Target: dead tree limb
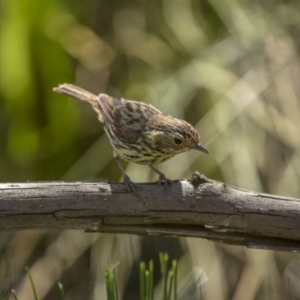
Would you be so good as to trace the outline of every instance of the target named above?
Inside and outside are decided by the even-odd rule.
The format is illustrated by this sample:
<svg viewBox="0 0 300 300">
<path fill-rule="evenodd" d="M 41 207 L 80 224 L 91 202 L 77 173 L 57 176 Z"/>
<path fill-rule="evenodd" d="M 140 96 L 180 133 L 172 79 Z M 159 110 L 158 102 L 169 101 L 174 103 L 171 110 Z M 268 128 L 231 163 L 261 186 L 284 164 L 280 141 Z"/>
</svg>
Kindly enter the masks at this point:
<svg viewBox="0 0 300 300">
<path fill-rule="evenodd" d="M 195 173 L 191 180 L 182 180 L 174 183 L 170 186 L 161 186 L 152 183 L 138 184 L 138 195 L 127 192 L 125 185 L 118 183 L 49 182 L 31 183 L 14 183 L 0 184 L 0 231 L 9 231 L 29 229 L 76 229 L 96 232 L 127 233 L 145 235 L 158 235 L 198 237 L 229 244 L 242 245 L 253 248 L 261 248 L 291 251 L 300 251 L 300 199 L 296 199 L 247 191 L 230 186 L 223 183 L 210 180 Z"/>
</svg>

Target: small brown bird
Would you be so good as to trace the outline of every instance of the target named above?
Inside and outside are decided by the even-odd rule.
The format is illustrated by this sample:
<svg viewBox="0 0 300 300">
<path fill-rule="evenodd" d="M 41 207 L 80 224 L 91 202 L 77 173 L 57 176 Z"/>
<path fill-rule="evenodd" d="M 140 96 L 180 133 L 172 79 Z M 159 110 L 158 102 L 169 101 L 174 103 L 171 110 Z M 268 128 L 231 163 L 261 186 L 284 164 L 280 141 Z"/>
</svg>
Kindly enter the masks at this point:
<svg viewBox="0 0 300 300">
<path fill-rule="evenodd" d="M 208 152 L 200 143 L 200 137 L 195 128 L 184 120 L 176 119 L 154 107 L 152 105 L 126 99 L 111 97 L 105 94 L 100 94 L 97 96 L 77 86 L 70 84 L 63 84 L 53 90 L 58 93 L 65 94 L 90 104 L 97 113 L 100 122 L 104 123 L 104 129 L 114 150 L 114 157 L 123 175 L 125 184 L 129 191 L 136 192 L 136 186 L 125 172 L 119 158 L 139 164 L 147 165 L 159 175 L 159 183 L 167 184 L 172 182 L 160 171 L 153 166 L 161 163 L 173 157 L 177 154 L 193 149 L 201 151 L 208 154 Z"/>
</svg>

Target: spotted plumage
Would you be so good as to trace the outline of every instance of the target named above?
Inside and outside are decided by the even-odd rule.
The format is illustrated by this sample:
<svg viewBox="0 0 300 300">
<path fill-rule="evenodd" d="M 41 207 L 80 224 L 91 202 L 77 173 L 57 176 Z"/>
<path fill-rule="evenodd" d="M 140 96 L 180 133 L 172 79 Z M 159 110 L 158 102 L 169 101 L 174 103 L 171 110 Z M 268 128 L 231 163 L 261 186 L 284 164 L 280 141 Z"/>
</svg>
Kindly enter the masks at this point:
<svg viewBox="0 0 300 300">
<path fill-rule="evenodd" d="M 69 84 L 63 84 L 53 90 L 57 92 L 68 95 L 85 102 L 88 102 L 98 114 L 99 121 L 104 124 L 104 128 L 114 150 L 114 156 L 123 174 L 125 183 L 129 190 L 136 191 L 136 188 L 124 171 L 119 158 L 139 164 L 148 165 L 159 174 L 159 183 L 166 183 L 171 182 L 163 173 L 156 169 L 153 165 L 159 164 L 173 157 L 177 154 L 187 151 L 191 149 L 196 149 L 208 154 L 208 152 L 200 143 L 200 136 L 194 127 L 185 121 L 174 118 L 151 105 L 135 101 L 112 97 L 105 94 L 94 95 L 77 86 Z"/>
</svg>

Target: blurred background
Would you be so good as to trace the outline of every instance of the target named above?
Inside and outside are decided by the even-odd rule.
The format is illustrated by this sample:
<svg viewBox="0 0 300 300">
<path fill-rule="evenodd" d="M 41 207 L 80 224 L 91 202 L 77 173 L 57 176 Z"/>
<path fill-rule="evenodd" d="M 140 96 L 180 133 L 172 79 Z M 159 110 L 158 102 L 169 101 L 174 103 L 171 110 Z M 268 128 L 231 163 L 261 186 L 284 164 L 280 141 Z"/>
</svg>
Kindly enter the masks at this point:
<svg viewBox="0 0 300 300">
<path fill-rule="evenodd" d="M 52 180 L 121 181 L 121 174 L 113 160 L 111 146 L 94 112 L 88 105 L 52 92 L 52 88 L 63 82 L 75 83 L 94 93 L 103 92 L 112 95 L 147 102 L 176 117 L 184 119 L 194 125 L 200 133 L 203 145 L 210 151 L 210 156 L 205 156 L 195 151 L 180 155 L 158 167 L 170 178 L 189 178 L 195 169 L 213 179 L 250 190 L 300 198 L 300 99 L 300 6 L 298 0 L 153 0 L 99 1 L 59 0 L 1 0 L 0 8 L 0 182 Z M 32 292 L 24 270 L 26 264 L 30 269 L 41 299 L 59 299 L 57 281 L 63 282 L 68 299 L 105 299 L 104 272 L 108 262 L 119 263 L 117 270 L 121 299 L 139 299 L 138 282 L 138 264 L 140 260 L 156 260 L 156 300 L 161 292 L 158 262 L 158 251 L 167 251 L 171 257 L 179 260 L 179 279 L 180 299 L 300 299 L 299 254 L 247 249 L 243 247 L 221 245 L 199 239 L 144 237 L 125 235 L 94 234 L 71 231 L 26 231 L 0 234 L 0 295 L 5 299 L 11 299 L 10 290 L 15 289 L 20 300 L 32 299 Z M 153 181 L 158 178 L 148 167 L 125 163 L 129 175 L 133 181 Z"/>
</svg>

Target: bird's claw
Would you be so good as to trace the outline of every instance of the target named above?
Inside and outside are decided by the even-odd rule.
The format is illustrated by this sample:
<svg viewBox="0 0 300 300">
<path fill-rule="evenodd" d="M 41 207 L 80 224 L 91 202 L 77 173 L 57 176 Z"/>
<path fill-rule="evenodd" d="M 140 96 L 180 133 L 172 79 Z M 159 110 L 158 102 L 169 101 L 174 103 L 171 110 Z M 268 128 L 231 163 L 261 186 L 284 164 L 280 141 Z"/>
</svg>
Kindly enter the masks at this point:
<svg viewBox="0 0 300 300">
<path fill-rule="evenodd" d="M 158 183 L 160 185 L 164 184 L 165 185 L 172 184 L 173 182 L 173 181 L 167 178 L 164 174 L 160 174 L 159 176 Z"/>
<path fill-rule="evenodd" d="M 124 183 L 126 186 L 128 191 L 137 194 L 137 188 L 136 184 L 135 184 L 130 180 L 129 176 L 125 175 L 127 176 L 124 176 Z"/>
</svg>

